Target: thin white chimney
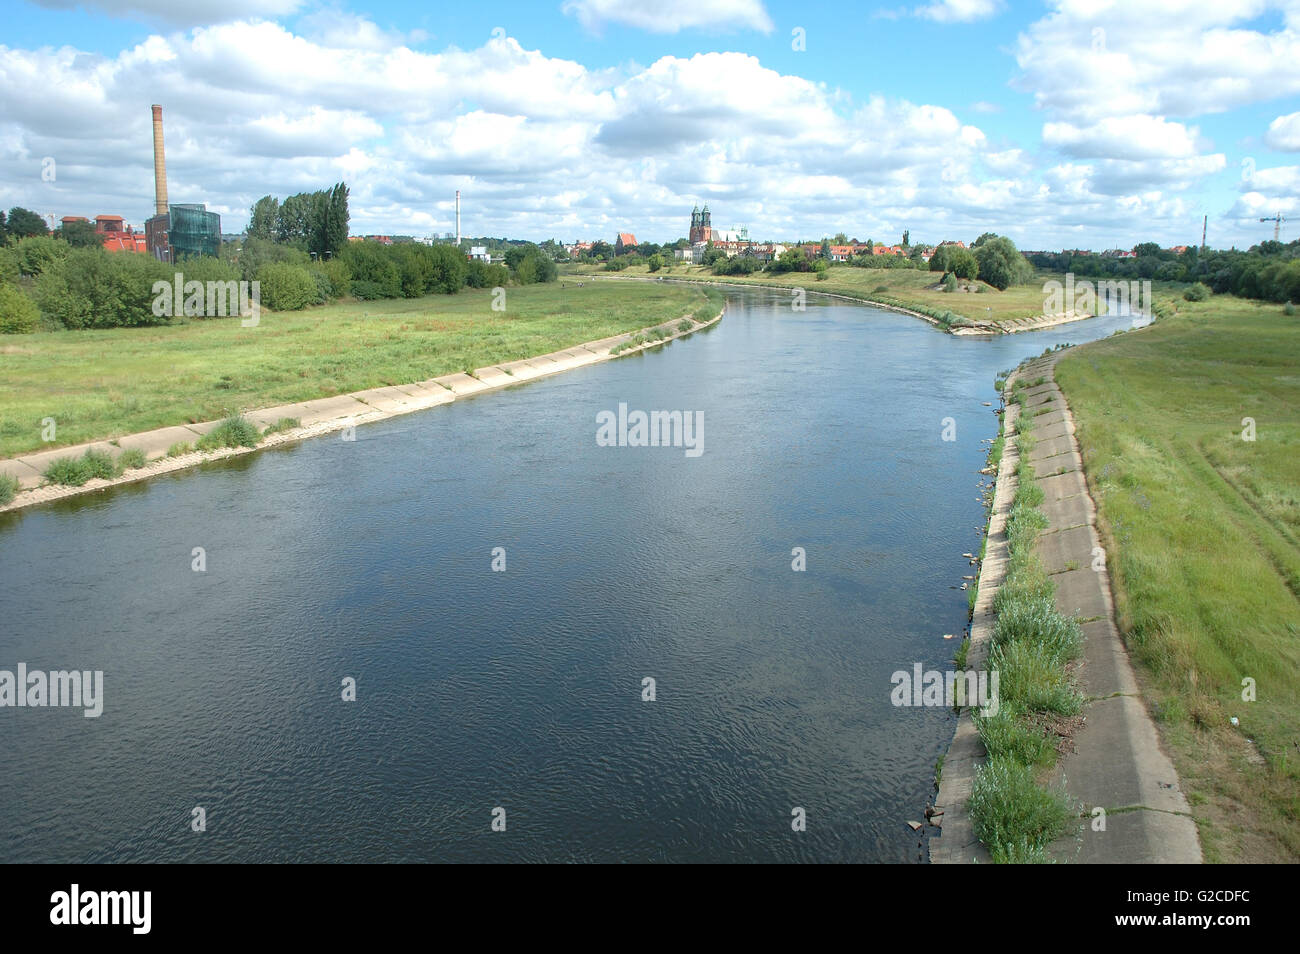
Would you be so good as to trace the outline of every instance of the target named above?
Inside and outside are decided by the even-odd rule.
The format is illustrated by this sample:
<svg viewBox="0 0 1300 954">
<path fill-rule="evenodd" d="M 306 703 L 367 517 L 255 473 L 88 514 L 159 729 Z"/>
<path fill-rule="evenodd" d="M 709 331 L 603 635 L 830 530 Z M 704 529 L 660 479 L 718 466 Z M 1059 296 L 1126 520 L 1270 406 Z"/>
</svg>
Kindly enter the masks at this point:
<svg viewBox="0 0 1300 954">
<path fill-rule="evenodd" d="M 460 201 L 460 190 L 456 190 L 455 197 L 456 234 L 456 243 L 459 248 L 461 241 Z"/>
</svg>

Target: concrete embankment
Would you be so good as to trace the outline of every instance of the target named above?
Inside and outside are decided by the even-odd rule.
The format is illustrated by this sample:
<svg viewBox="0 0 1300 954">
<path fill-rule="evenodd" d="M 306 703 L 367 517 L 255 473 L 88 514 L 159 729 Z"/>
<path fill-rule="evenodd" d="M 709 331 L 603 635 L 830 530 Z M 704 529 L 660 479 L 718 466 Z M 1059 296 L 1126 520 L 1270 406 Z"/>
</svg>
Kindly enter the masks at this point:
<svg viewBox="0 0 1300 954">
<path fill-rule="evenodd" d="M 380 387 L 298 403 L 247 411 L 243 416 L 262 429 L 286 419 L 297 419 L 298 426 L 265 435 L 256 447 L 222 448 L 168 456 L 168 450 L 178 444 L 193 444 L 223 422 L 213 421 L 172 426 L 115 439 L 70 446 L 0 461 L 0 473 L 12 476 L 19 481 L 19 491 L 3 512 L 135 481 L 213 461 L 441 405 L 463 398 L 652 348 L 715 324 L 725 314 L 725 304 L 716 316 L 701 322 L 685 316 L 636 331 L 601 339 L 551 353 L 408 384 Z M 146 464 L 111 480 L 94 478 L 80 487 L 46 483 L 43 474 L 49 465 L 60 458 L 79 457 L 92 448 L 116 458 L 125 450 L 138 449 L 145 455 Z M 686 331 L 679 328 L 685 319 L 692 323 Z"/>
<path fill-rule="evenodd" d="M 1028 458 L 1045 498 L 1039 508 L 1049 521 L 1036 540 L 1035 551 L 1056 586 L 1057 610 L 1080 620 L 1084 636 L 1083 657 L 1073 674 L 1086 699 L 1082 717 L 1054 771 L 1054 779 L 1080 808 L 1079 827 L 1050 846 L 1051 857 L 1062 862 L 1148 864 L 1199 863 L 1202 856 L 1197 832 L 1171 760 L 1161 749 L 1155 725 L 1139 692 L 1129 657 L 1116 625 L 1105 555 L 1096 527 L 1096 509 L 1087 487 L 1070 411 L 1052 376 L 1058 354 L 1029 361 L 1007 382 L 1008 394 L 1017 377 L 1044 383 L 1023 391 L 1023 407 L 1007 405 L 1004 433 L 1017 435 L 1031 423 L 1036 442 Z M 930 842 L 931 860 L 938 863 L 985 861 L 990 857 L 975 836 L 966 807 L 975 775 L 986 756 L 969 711 L 964 711 L 944 763 L 937 805 L 945 810 L 942 836 Z M 983 666 L 995 617 L 991 602 L 1005 575 L 1007 552 L 1005 528 L 1014 493 L 1019 443 L 1008 439 L 999 469 L 985 561 L 982 565 L 967 667 Z"/>
</svg>

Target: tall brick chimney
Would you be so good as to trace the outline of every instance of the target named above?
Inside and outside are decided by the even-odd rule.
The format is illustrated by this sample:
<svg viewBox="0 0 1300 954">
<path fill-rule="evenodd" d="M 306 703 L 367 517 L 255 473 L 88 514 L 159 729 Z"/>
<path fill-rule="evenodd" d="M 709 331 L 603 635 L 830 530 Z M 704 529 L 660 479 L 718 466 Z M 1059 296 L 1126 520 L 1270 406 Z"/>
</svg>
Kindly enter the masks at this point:
<svg viewBox="0 0 1300 954">
<path fill-rule="evenodd" d="M 162 106 L 153 104 L 152 109 L 156 215 L 163 215 L 168 213 L 168 203 L 167 182 L 165 165 L 162 114 Z"/>
</svg>

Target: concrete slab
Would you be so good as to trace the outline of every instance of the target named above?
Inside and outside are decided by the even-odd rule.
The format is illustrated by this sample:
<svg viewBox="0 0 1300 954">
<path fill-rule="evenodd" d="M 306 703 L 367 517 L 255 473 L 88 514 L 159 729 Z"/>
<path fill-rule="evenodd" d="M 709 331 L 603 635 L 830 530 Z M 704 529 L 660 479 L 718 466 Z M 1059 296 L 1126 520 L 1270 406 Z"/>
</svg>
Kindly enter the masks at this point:
<svg viewBox="0 0 1300 954">
<path fill-rule="evenodd" d="M 222 423 L 222 420 L 188 423 L 182 426 L 200 436 L 208 434 Z"/>
<path fill-rule="evenodd" d="M 300 423 L 303 410 L 302 405 L 286 405 L 247 412 L 244 416 L 249 420 L 263 428 L 276 423 L 283 418 L 299 419 Z"/>
<path fill-rule="evenodd" d="M 1066 419 L 1063 411 L 1055 410 L 1046 414 L 1032 418 L 1032 425 L 1031 429 L 1036 433 L 1042 428 L 1048 425 L 1060 423 Z"/>
<path fill-rule="evenodd" d="M 1080 675 L 1080 684 L 1086 696 L 1093 698 L 1102 698 L 1117 694 L 1137 695 L 1139 690 L 1128 656 L 1111 620 L 1104 618 L 1082 625 L 1084 640 L 1083 664 Z"/>
<path fill-rule="evenodd" d="M 1087 496 L 1079 494 L 1070 497 L 1062 498 L 1045 499 L 1040 508 L 1049 521 L 1049 530 L 1063 530 L 1090 524 L 1093 519 Z"/>
<path fill-rule="evenodd" d="M 165 456 L 170 447 L 179 443 L 193 444 L 199 435 L 189 428 L 181 426 L 172 426 L 120 438 L 118 444 L 123 449 L 140 449 L 145 453 L 146 459 L 151 460 Z"/>
<path fill-rule="evenodd" d="M 1074 447 L 1072 440 L 1067 434 L 1046 440 L 1038 440 L 1029 455 L 1030 462 L 1054 456 L 1071 453 Z"/>
<path fill-rule="evenodd" d="M 370 414 L 373 409 L 349 395 L 340 395 L 331 397 L 309 400 L 299 405 L 303 412 L 299 415 L 302 426 L 338 418 L 360 416 Z"/>
<path fill-rule="evenodd" d="M 1056 605 L 1063 614 L 1089 619 L 1098 617 L 1105 618 L 1110 611 L 1110 607 L 1100 584 L 1099 575 L 1092 570 L 1090 563 L 1076 570 L 1061 572 L 1052 577 L 1057 587 Z"/>
<path fill-rule="evenodd" d="M 1053 381 L 1049 381 L 1039 386 L 1025 389 L 1023 393 L 1027 401 L 1031 399 L 1036 398 L 1045 393 L 1055 395 L 1061 394 L 1059 388 Z M 1029 380 L 1036 379 L 1031 376 Z"/>
<path fill-rule="evenodd" d="M 541 376 L 543 372 L 524 361 L 513 361 L 496 366 L 501 370 L 512 376 L 515 381 L 524 381 Z"/>
<path fill-rule="evenodd" d="M 569 360 L 562 362 L 548 355 L 544 355 L 527 359 L 526 362 L 529 366 L 536 368 L 541 374 L 551 374 L 566 370 L 575 365 Z"/>
<path fill-rule="evenodd" d="M 511 383 L 515 380 L 509 375 L 495 367 L 487 367 L 475 369 L 473 376 L 480 380 L 486 387 L 501 387 Z"/>
<path fill-rule="evenodd" d="M 570 358 L 579 365 L 584 365 L 597 362 L 601 360 L 599 356 L 588 350 L 581 347 L 570 349 L 558 353 L 554 356 L 558 360 L 561 355 Z"/>
<path fill-rule="evenodd" d="M 402 385 L 399 388 L 409 394 L 424 407 L 432 407 L 442 404 L 455 402 L 455 393 L 436 383 L 431 382 Z"/>
<path fill-rule="evenodd" d="M 1082 568 L 1091 569 L 1093 538 L 1091 526 L 1085 525 L 1057 531 L 1045 531 L 1039 534 L 1034 548 L 1048 574 L 1054 574 Z"/>
<path fill-rule="evenodd" d="M 1105 831 L 1092 831 L 1091 819 L 1083 819 L 1084 824 L 1076 834 L 1066 836 L 1049 846 L 1049 853 L 1058 861 L 1079 864 L 1126 864 L 1130 865 L 1197 864 L 1201 861 L 1194 822 L 1190 818 L 1152 810 L 1139 810 L 1107 815 Z"/>
<path fill-rule="evenodd" d="M 1073 434 L 1073 429 L 1069 421 L 1062 421 L 1047 425 L 1040 424 L 1032 429 L 1033 434 L 1037 440 L 1042 441 L 1053 439 L 1062 436 L 1067 436 Z"/>
<path fill-rule="evenodd" d="M 353 397 L 376 409 L 390 413 L 403 413 L 431 406 L 432 402 L 430 397 L 416 397 L 395 386 L 386 386 L 353 393 Z"/>
<path fill-rule="evenodd" d="M 1088 807 L 1100 806 L 1109 809 L 1140 806 L 1161 811 L 1188 812 L 1188 806 L 1181 792 L 1173 765 L 1159 748 L 1153 725 L 1141 701 L 1133 696 L 1119 695 L 1095 701 L 1086 708 L 1086 724 L 1074 736 L 1074 750 L 1062 758 L 1055 771 L 1066 782 L 1068 791 Z"/>
<path fill-rule="evenodd" d="M 1086 481 L 1081 471 L 1073 470 L 1061 475 L 1038 478 L 1038 485 L 1043 490 L 1045 501 L 1075 496 L 1086 492 Z"/>
<path fill-rule="evenodd" d="M 1041 478 L 1079 470 L 1079 464 L 1073 452 L 1068 452 L 1030 461 L 1036 477 Z"/>
<path fill-rule="evenodd" d="M 0 474 L 17 478 L 21 489 L 39 485 L 43 480 L 41 472 L 19 459 L 0 460 Z"/>
<path fill-rule="evenodd" d="M 453 396 L 473 394 L 488 388 L 487 384 L 475 377 L 462 372 L 458 372 L 431 379 L 431 383 L 447 388 Z"/>
</svg>

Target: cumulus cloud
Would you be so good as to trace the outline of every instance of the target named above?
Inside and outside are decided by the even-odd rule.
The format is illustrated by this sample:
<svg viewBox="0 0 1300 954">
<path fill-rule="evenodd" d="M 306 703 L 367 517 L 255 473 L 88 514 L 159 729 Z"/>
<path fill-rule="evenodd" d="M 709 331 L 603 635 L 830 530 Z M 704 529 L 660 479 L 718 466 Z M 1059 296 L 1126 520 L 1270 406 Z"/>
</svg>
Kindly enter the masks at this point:
<svg viewBox="0 0 1300 954">
<path fill-rule="evenodd" d="M 453 193 L 462 189 L 465 232 L 535 238 L 609 237 L 623 229 L 655 242 L 682 236 L 691 205 L 708 200 L 720 227 L 746 224 L 761 238 L 811 237 L 843 230 L 864 239 L 895 240 L 907 228 L 915 239 L 971 238 L 991 228 L 1033 248 L 1059 244 L 1087 226 L 1130 220 L 1143 237 L 1176 228 L 1188 205 L 1173 193 L 1222 168 L 1223 156 L 1197 153 L 1197 129 L 1171 120 L 1117 116 L 1109 126 L 1056 117 L 1051 147 L 1069 160 L 1038 174 L 1039 158 L 1014 144 L 996 143 L 944 105 L 874 95 L 859 101 L 828 85 L 772 69 L 753 55 L 726 52 L 662 57 L 651 64 L 604 71 L 523 47 L 512 37 L 495 37 L 476 49 L 415 50 L 397 34 L 351 22 L 353 40 L 304 17 L 297 32 L 263 20 L 223 23 L 152 36 L 112 56 L 66 48 L 0 49 L 0 207 L 22 205 L 58 215 L 115 212 L 138 224 L 153 207 L 149 104 L 164 105 L 170 194 L 176 202 L 201 201 L 222 214 L 226 231 L 242 228 L 252 201 L 264 194 L 286 195 L 346 180 L 352 188 L 353 231 L 419 234 L 451 230 Z M 57 160 L 56 181 L 41 180 L 42 158 Z"/>
<path fill-rule="evenodd" d="M 915 12 L 918 16 L 942 23 L 967 23 L 989 18 L 1001 12 L 1004 6 L 1001 0 L 939 0 L 937 2 L 917 8 Z"/>
<path fill-rule="evenodd" d="M 562 7 L 565 13 L 576 17 L 584 28 L 596 33 L 611 24 L 631 27 L 657 33 L 676 33 L 684 29 L 697 29 L 724 31 L 748 29 L 770 34 L 774 26 L 761 0 L 660 0 L 654 3 L 629 3 L 624 0 L 566 0 Z"/>
<path fill-rule="evenodd" d="M 1138 4 L 1123 0 L 1054 0 L 1054 10 L 1019 34 L 1014 51 L 1021 72 L 1013 85 L 1033 95 L 1038 105 L 1073 123 L 1091 122 L 1103 117 L 1143 113 L 1181 117 L 1219 112 L 1250 103 L 1300 93 L 1300 37 L 1295 0 L 1224 0 L 1210 4 L 1200 0 L 1164 0 L 1160 3 Z M 1263 14 L 1280 6 L 1285 14 L 1284 27 L 1268 30 L 1255 26 Z"/>
<path fill-rule="evenodd" d="M 1300 151 L 1300 111 L 1286 115 L 1280 116 L 1271 122 L 1265 137 L 1266 144 L 1275 149 L 1283 151 Z"/>
</svg>

